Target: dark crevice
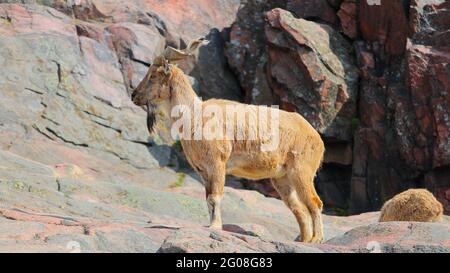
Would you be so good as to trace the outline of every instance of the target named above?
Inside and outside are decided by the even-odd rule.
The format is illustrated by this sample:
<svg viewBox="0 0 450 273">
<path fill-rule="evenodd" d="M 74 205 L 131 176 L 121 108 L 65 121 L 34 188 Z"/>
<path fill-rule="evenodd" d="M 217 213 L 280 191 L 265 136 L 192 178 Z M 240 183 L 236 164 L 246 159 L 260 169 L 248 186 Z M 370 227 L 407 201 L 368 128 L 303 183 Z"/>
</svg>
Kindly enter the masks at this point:
<svg viewBox="0 0 450 273">
<path fill-rule="evenodd" d="M 100 173 L 100 171 L 91 167 L 88 168 L 88 169 L 93 171 L 97 173 Z"/>
<path fill-rule="evenodd" d="M 68 140 L 61 136 L 55 131 L 52 129 L 48 127 L 46 127 L 47 132 L 48 131 L 56 137 L 66 143 L 71 144 L 78 147 L 89 147 L 89 145 L 84 143 L 77 143 L 73 141 Z"/>
<path fill-rule="evenodd" d="M 120 111 L 120 107 L 116 107 L 112 105 L 113 104 L 105 99 L 101 98 L 97 96 L 94 96 L 95 99 L 116 109 L 119 109 Z"/>
<path fill-rule="evenodd" d="M 133 167 L 140 170 L 146 170 L 151 168 L 138 166 L 132 163 L 128 158 L 120 156 L 120 155 L 113 151 L 103 151 L 109 153 L 117 157 L 122 161 L 123 161 L 127 164 L 128 164 Z"/>
<path fill-rule="evenodd" d="M 143 65 L 147 67 L 150 67 L 151 65 L 151 63 L 146 62 L 135 58 L 133 57 L 129 58 L 133 61 Z"/>
<path fill-rule="evenodd" d="M 48 134 L 39 129 L 36 125 L 31 126 L 38 132 L 43 135 L 49 139 L 53 141 L 55 141 L 55 139 Z"/>
<path fill-rule="evenodd" d="M 59 126 L 61 125 L 57 122 L 49 118 L 44 115 L 42 115 L 41 118 L 43 118 L 43 119 L 48 121 L 55 125 Z"/>
<path fill-rule="evenodd" d="M 60 84 L 62 80 L 62 75 L 61 66 L 57 61 L 53 60 L 53 61 L 56 65 L 57 67 L 58 83 Z"/>
<path fill-rule="evenodd" d="M 107 119 L 97 114 L 90 112 L 86 110 L 82 110 L 83 112 L 91 116 L 94 116 L 95 117 L 106 121 Z"/>
<path fill-rule="evenodd" d="M 411 0 L 402 0 L 402 4 L 406 18 L 409 20 L 410 16 L 410 10 L 411 4 Z"/>
<path fill-rule="evenodd" d="M 146 15 L 152 19 L 155 27 L 157 29 L 161 36 L 166 37 L 168 31 L 167 28 L 166 24 L 162 18 L 157 14 L 153 12 L 147 10 Z"/>
<path fill-rule="evenodd" d="M 135 140 L 125 139 L 127 141 L 138 144 L 143 145 L 147 147 L 154 147 L 154 144 L 150 142 L 147 142 Z"/>
<path fill-rule="evenodd" d="M 181 228 L 179 227 L 166 226 L 162 225 L 157 225 L 153 226 L 150 226 L 145 228 L 152 229 L 163 229 L 174 230 L 178 230 Z"/>
<path fill-rule="evenodd" d="M 40 91 L 26 87 L 25 86 L 25 90 L 35 93 L 41 95 L 46 94 L 42 91 Z"/>
<path fill-rule="evenodd" d="M 80 39 L 81 34 L 79 32 L 79 28 L 77 25 L 77 37 L 78 45 L 80 52 L 81 56 L 84 56 L 84 52 L 82 47 L 81 38 Z"/>
<path fill-rule="evenodd" d="M 100 122 L 94 120 L 90 120 L 93 122 L 99 125 L 108 129 L 114 130 L 115 131 L 120 134 L 121 132 L 122 134 L 122 130 L 117 128 L 112 127 L 106 124 L 104 124 Z"/>
<path fill-rule="evenodd" d="M 76 143 L 65 139 L 59 135 L 54 131 L 47 127 L 45 129 L 52 134 L 52 135 L 66 143 L 79 147 L 89 148 L 89 145 Z M 145 170 L 150 168 L 138 166 L 129 161 L 131 160 L 129 159 L 121 156 L 115 152 L 111 151 L 107 151 L 101 150 L 104 152 L 111 154 L 115 156 L 121 160 L 137 169 Z M 49 134 L 45 132 L 44 132 L 35 125 L 31 126 L 38 132 L 43 135 L 49 139 L 53 141 L 57 140 Z M 149 143 L 142 142 L 138 141 L 128 140 L 128 141 L 139 144 L 147 146 L 151 146 L 151 144 Z M 98 170 L 92 169 L 93 170 L 97 172 L 98 172 Z M 59 181 L 56 182 L 59 183 Z"/>
<path fill-rule="evenodd" d="M 23 210 L 22 209 L 14 208 L 15 209 L 11 209 L 11 211 L 17 212 L 28 215 L 42 217 L 48 217 L 64 220 L 60 222 L 62 223 L 56 223 L 52 222 L 48 224 L 51 224 L 61 226 L 79 226 L 78 221 L 76 219 L 69 217 L 52 214 L 44 213 L 34 213 Z M 0 216 L 4 217 L 4 218 L 16 221 L 20 221 L 27 222 L 27 220 L 19 217 L 10 216 L 3 214 L 5 213 L 0 212 Z M 71 222 L 72 223 L 67 223 L 67 222 Z M 48 222 L 44 222 L 42 223 L 46 223 Z"/>
<path fill-rule="evenodd" d="M 60 192 L 61 192 L 61 185 L 59 179 L 56 179 L 55 181 L 57 185 L 57 191 Z"/>
<path fill-rule="evenodd" d="M 59 92 L 56 92 L 55 95 L 65 99 L 69 97 L 65 96 Z"/>
</svg>

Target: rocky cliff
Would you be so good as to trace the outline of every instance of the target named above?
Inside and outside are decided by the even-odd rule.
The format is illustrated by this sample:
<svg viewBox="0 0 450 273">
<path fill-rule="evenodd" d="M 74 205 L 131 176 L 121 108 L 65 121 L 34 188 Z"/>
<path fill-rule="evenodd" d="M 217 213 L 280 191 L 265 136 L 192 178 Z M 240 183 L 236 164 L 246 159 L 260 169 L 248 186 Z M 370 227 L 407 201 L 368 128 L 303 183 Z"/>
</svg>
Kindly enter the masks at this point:
<svg viewBox="0 0 450 273">
<path fill-rule="evenodd" d="M 148 66 L 166 45 L 183 46 L 197 36 L 206 36 L 211 42 L 200 50 L 199 55 L 179 65 L 191 76 L 195 88 L 203 98 L 220 97 L 260 104 L 278 104 L 284 109 L 302 113 L 324 137 L 328 149 L 324 167 L 318 176 L 317 185 L 327 207 L 341 213 L 377 210 L 387 198 L 408 187 L 426 187 L 434 192 L 449 210 L 449 64 L 449 1 L 382 1 L 382 6 L 367 6 L 364 1 L 238 1 L 203 0 L 175 1 L 137 0 L 127 1 L 83 0 L 75 1 L 0 0 L 0 194 L 0 251 L 222 252 L 372 252 L 374 240 L 384 252 L 450 252 L 448 218 L 441 224 L 396 223 L 376 224 L 377 212 L 349 217 L 325 216 L 326 244 L 317 246 L 293 243 L 298 234 L 295 220 L 280 200 L 242 189 L 242 180 L 229 179 L 224 204 L 225 231 L 217 232 L 204 228 L 208 221 L 202 183 L 186 164 L 179 149 L 168 140 L 164 114 L 160 113 L 159 135 L 150 138 L 145 127 L 145 112 L 131 103 L 129 93 L 144 76 Z M 247 183 L 252 188 L 261 188 L 266 195 L 273 194 L 267 183 Z"/>
<path fill-rule="evenodd" d="M 348 208 L 350 213 L 379 209 L 385 201 L 401 191 L 413 187 L 427 188 L 437 196 L 449 213 L 449 198 L 450 176 L 449 161 L 449 90 L 449 53 L 450 5 L 449 1 L 431 0 L 393 1 L 389 0 L 373 1 L 358 1 L 352 0 L 338 1 L 316 0 L 255 1 L 247 0 L 238 13 L 237 20 L 232 26 L 226 52 L 230 65 L 235 72 L 243 89 L 247 102 L 259 104 L 277 104 L 286 110 L 299 112 L 309 120 L 322 135 L 326 143 L 327 149 L 324 166 L 317 179 L 317 185 L 326 205 L 344 209 Z"/>
</svg>

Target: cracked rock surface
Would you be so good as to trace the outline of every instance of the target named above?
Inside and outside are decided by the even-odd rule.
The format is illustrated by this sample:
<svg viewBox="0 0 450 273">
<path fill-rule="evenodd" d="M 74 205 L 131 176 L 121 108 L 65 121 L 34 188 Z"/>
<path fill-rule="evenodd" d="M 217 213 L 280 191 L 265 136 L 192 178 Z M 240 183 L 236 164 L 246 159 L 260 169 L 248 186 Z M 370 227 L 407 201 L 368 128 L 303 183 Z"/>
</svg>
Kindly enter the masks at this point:
<svg viewBox="0 0 450 273">
<path fill-rule="evenodd" d="M 208 73 L 207 65 L 224 63 L 221 32 L 211 31 L 214 27 L 220 30 L 232 24 L 240 1 L 207 1 L 213 8 L 205 4 L 206 0 L 198 0 L 180 15 L 178 11 L 152 1 L 128 1 L 120 6 L 111 1 L 87 0 L 71 6 L 68 1 L 43 1 L 48 6 L 37 5 L 35 1 L 0 1 L 0 157 L 0 252 L 283 252 L 368 252 L 367 243 L 378 241 L 385 252 L 449 252 L 449 218 L 441 224 L 422 224 L 410 223 L 376 224 L 378 212 L 348 217 L 324 216 L 326 244 L 310 245 L 293 242 L 298 235 L 297 223 L 282 201 L 256 193 L 227 187 L 223 205 L 224 232 L 207 229 L 208 217 L 202 182 L 191 172 L 180 173 L 176 149 L 170 146 L 167 129 L 161 121 L 158 135 L 149 137 L 145 124 L 145 111 L 133 105 L 129 98 L 129 92 L 145 74 L 149 63 L 167 44 L 178 45 L 201 35 L 210 35 L 214 40 L 206 50 L 215 58 L 198 60 L 199 64 L 192 73 Z M 198 77 L 200 89 L 205 85 L 212 86 L 210 94 L 216 95 L 221 84 L 226 84 L 230 90 L 229 97 L 234 99 L 240 91 L 228 70 L 218 65 L 213 72 L 221 78 Z M 202 13 L 202 22 L 195 25 L 185 23 Z"/>
</svg>

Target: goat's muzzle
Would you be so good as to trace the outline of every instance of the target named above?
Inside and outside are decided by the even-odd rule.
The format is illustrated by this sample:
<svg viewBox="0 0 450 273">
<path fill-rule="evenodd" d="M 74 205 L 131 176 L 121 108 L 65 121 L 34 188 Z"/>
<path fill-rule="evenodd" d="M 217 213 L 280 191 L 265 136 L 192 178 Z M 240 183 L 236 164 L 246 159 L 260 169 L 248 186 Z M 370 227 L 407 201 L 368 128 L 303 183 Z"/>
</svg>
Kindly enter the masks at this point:
<svg viewBox="0 0 450 273">
<path fill-rule="evenodd" d="M 140 98 L 139 93 L 137 89 L 134 89 L 131 95 L 131 99 L 134 104 L 138 106 L 142 106 L 146 105 L 146 102 L 144 102 L 139 98 L 139 96 Z"/>
<path fill-rule="evenodd" d="M 137 90 L 133 90 L 133 91 L 131 95 L 131 99 L 133 102 L 134 103 L 135 103 L 136 91 Z"/>
</svg>

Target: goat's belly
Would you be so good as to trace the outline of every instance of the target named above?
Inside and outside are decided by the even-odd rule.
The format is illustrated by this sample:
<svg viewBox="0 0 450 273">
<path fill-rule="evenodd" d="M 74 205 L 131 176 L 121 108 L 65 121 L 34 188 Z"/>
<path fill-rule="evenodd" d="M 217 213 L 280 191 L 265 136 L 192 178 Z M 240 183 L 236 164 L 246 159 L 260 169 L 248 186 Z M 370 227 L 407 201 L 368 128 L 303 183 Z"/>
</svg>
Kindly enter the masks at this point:
<svg viewBox="0 0 450 273">
<path fill-rule="evenodd" d="M 277 178 L 285 176 L 285 170 L 284 166 L 273 161 L 262 160 L 258 160 L 253 158 L 254 159 L 231 159 L 227 164 L 227 173 L 235 176 L 252 180 L 257 180 L 271 178 Z"/>
</svg>

